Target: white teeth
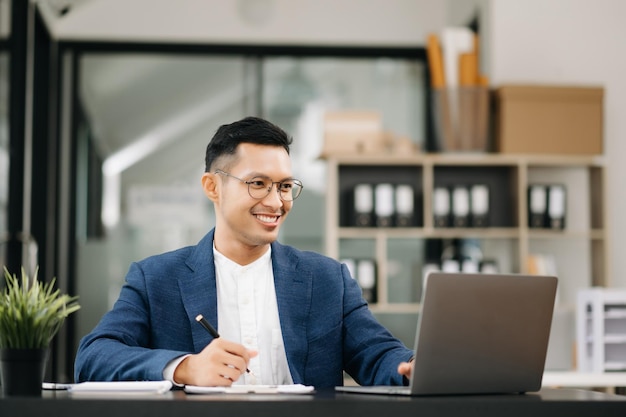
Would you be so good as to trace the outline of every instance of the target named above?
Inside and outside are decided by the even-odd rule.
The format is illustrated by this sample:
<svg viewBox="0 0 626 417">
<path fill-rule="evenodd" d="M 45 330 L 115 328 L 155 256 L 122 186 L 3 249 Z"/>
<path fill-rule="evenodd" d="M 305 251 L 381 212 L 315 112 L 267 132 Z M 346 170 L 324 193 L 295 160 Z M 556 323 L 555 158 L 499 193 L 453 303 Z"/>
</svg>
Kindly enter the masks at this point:
<svg viewBox="0 0 626 417">
<path fill-rule="evenodd" d="M 260 215 L 256 215 L 256 217 L 263 222 L 272 223 L 277 219 L 275 217 L 271 216 Z"/>
</svg>

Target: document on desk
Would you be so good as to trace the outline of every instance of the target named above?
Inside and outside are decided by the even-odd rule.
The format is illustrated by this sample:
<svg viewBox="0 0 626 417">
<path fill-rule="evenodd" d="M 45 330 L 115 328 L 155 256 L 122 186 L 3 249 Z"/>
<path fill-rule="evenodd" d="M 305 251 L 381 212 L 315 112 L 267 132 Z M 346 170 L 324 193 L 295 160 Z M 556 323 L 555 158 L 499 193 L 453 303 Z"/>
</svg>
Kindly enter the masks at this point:
<svg viewBox="0 0 626 417">
<path fill-rule="evenodd" d="M 300 384 L 291 384 L 289 385 L 235 385 L 227 387 L 208 387 L 188 385 L 184 386 L 184 391 L 190 394 L 246 394 L 250 393 L 257 394 L 310 394 L 314 392 L 314 387 Z"/>
<path fill-rule="evenodd" d="M 121 381 L 99 382 L 84 382 L 72 385 L 67 388 L 71 394 L 113 394 L 117 395 L 122 394 L 162 394 L 168 392 L 172 387 L 172 382 L 164 380 L 162 381 Z"/>
</svg>

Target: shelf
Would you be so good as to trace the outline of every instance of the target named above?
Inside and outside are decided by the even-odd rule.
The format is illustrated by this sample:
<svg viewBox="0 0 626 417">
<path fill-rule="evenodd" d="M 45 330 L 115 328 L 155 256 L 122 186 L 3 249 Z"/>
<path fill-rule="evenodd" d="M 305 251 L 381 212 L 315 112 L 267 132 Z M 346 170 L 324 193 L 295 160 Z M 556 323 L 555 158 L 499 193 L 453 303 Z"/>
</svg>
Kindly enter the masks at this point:
<svg viewBox="0 0 626 417">
<path fill-rule="evenodd" d="M 545 166 L 570 167 L 574 166 L 593 167 L 604 167 L 605 161 L 603 156 L 579 156 L 524 154 L 469 153 L 420 153 L 412 155 L 395 155 L 391 154 L 385 155 L 333 155 L 322 158 L 330 162 L 345 165 L 442 165 L 485 166 L 494 165 L 498 166 L 509 165 L 514 166 L 518 165 L 531 166 Z"/>
<path fill-rule="evenodd" d="M 381 237 L 386 238 L 477 238 L 493 239 L 512 239 L 519 238 L 519 232 L 517 228 L 415 228 L 368 228 L 340 227 L 338 233 L 340 238 L 377 238 Z"/>
<path fill-rule="evenodd" d="M 604 230 L 595 229 L 586 231 L 582 230 L 544 230 L 528 229 L 528 237 L 531 239 L 583 239 L 602 240 L 606 238 Z"/>
<path fill-rule="evenodd" d="M 620 372 L 607 373 L 597 372 L 578 372 L 574 371 L 560 372 L 550 372 L 548 371 L 543 374 L 542 386 L 547 387 L 591 387 L 595 388 L 600 387 L 626 387 L 626 373 Z M 626 364 L 620 364 L 619 370 L 626 369 Z"/>
<path fill-rule="evenodd" d="M 626 362 L 605 362 L 604 365 L 604 369 L 607 371 L 626 371 Z"/>
<path fill-rule="evenodd" d="M 605 334 L 604 338 L 604 342 L 607 344 L 626 344 L 626 334 Z"/>
<path fill-rule="evenodd" d="M 606 311 L 605 310 L 604 317 L 606 319 L 626 319 L 626 305 L 625 308 Z"/>
<path fill-rule="evenodd" d="M 579 291 L 576 317 L 577 335 L 577 360 L 579 368 L 584 371 L 600 372 L 606 370 L 617 371 L 626 370 L 626 291 L 617 289 L 596 287 Z"/>
<path fill-rule="evenodd" d="M 338 229 L 339 237 L 344 238 L 374 238 L 380 236 L 395 238 L 468 238 L 503 239 L 512 239 L 519 238 L 522 229 L 516 228 L 414 228 L 373 228 L 341 227 Z M 541 240 L 556 239 L 582 239 L 601 240 L 605 239 L 605 235 L 604 231 L 597 230 L 583 231 L 531 231 L 528 228 L 528 238 Z"/>
<path fill-rule="evenodd" d="M 626 309 L 621 309 L 617 311 L 605 311 L 602 315 L 605 320 L 613 320 L 626 319 Z M 588 313 L 586 317 L 588 321 L 591 321 L 593 318 L 592 314 Z"/>
<path fill-rule="evenodd" d="M 626 344 L 626 334 L 605 334 L 603 338 L 603 342 L 608 345 L 609 344 L 613 345 L 618 344 Z M 587 338 L 587 343 L 591 344 L 595 340 L 593 335 L 588 335 Z"/>
<path fill-rule="evenodd" d="M 485 260 L 496 261 L 501 272 L 527 273 L 532 266 L 528 261 L 532 256 L 545 255 L 554 260 L 559 278 L 559 303 L 574 306 L 578 289 L 593 286 L 609 286 L 607 274 L 607 226 L 605 208 L 605 162 L 602 156 L 572 156 L 463 153 L 449 154 L 424 153 L 411 155 L 337 155 L 326 157 L 328 178 L 325 238 L 326 254 L 337 259 L 367 257 L 375 261 L 377 273 L 377 304 L 371 307 L 378 312 L 415 312 L 419 308 L 411 303 L 395 305 L 396 301 L 420 299 L 417 291 L 421 291 L 421 275 L 426 262 L 427 247 L 459 240 L 470 240 L 479 246 Z M 354 187 L 364 183 L 376 186 L 383 183 L 409 185 L 414 191 L 414 227 L 357 227 L 353 211 Z M 436 187 L 470 186 L 483 183 L 488 188 L 490 216 L 487 220 L 488 227 L 475 228 L 435 227 L 433 196 Z M 566 216 L 564 228 L 556 230 L 530 228 L 528 218 L 528 186 L 535 184 L 564 184 L 566 191 Z M 368 220 L 375 225 L 375 217 L 373 212 Z"/>
</svg>

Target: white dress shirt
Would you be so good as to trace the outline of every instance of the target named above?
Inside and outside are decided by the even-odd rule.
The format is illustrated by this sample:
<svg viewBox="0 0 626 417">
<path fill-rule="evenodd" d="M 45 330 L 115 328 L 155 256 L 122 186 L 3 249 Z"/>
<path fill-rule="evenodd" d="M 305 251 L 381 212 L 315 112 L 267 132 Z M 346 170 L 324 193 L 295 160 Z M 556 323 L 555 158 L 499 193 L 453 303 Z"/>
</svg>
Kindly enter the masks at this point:
<svg viewBox="0 0 626 417">
<path fill-rule="evenodd" d="M 278 312 L 271 258 L 271 248 L 262 256 L 251 264 L 242 266 L 232 261 L 214 249 L 217 288 L 218 330 L 221 337 L 242 344 L 249 349 L 258 351 L 258 355 L 250 360 L 248 368 L 252 374 L 245 373 L 234 384 L 293 384 L 289 370 L 284 347 Z"/>
<path fill-rule="evenodd" d="M 287 361 L 279 319 L 271 257 L 271 248 L 257 260 L 250 264 L 242 266 L 227 258 L 213 247 L 216 274 L 218 330 L 220 337 L 242 344 L 247 348 L 258 352 L 257 356 L 251 359 L 248 368 L 252 373 L 244 373 L 234 384 L 293 384 Z M 186 356 L 182 356 L 171 361 L 163 371 L 164 378 L 173 382 L 173 375 L 176 368 Z"/>
</svg>

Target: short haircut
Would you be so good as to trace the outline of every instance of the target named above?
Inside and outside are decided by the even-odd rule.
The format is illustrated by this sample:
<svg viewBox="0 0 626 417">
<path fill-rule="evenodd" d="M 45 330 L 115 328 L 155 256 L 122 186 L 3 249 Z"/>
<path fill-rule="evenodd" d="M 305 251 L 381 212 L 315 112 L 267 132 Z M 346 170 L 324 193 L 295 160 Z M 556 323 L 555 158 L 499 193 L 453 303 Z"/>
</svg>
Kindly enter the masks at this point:
<svg viewBox="0 0 626 417">
<path fill-rule="evenodd" d="M 292 138 L 282 129 L 269 121 L 256 117 L 247 117 L 238 121 L 220 126 L 207 146 L 205 158 L 205 172 L 211 172 L 215 167 L 213 166 L 217 160 L 224 156 L 234 156 L 240 143 L 249 143 L 263 145 L 283 147 L 289 155 L 290 149 L 289 147 L 292 142 Z"/>
</svg>

